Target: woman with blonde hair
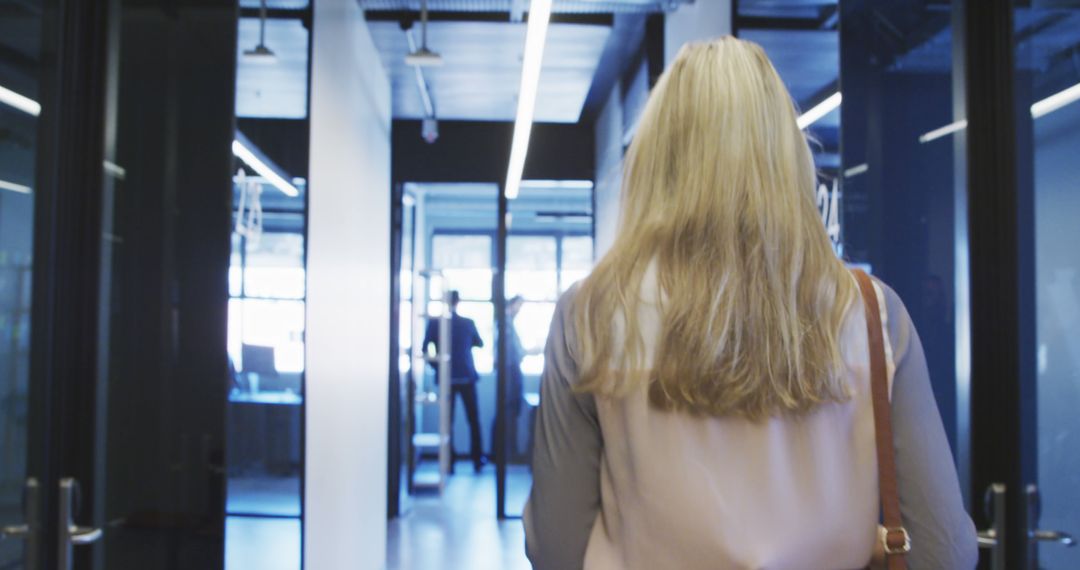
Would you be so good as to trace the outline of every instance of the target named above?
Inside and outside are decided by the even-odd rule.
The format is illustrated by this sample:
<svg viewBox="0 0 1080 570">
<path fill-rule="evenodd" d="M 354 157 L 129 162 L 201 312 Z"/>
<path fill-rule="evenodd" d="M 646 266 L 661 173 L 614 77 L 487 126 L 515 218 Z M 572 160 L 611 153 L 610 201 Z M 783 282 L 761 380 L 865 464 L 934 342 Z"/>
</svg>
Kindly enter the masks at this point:
<svg viewBox="0 0 1080 570">
<path fill-rule="evenodd" d="M 548 340 L 533 460 L 534 484 L 524 518 L 529 558 L 541 570 L 788 568 L 792 569 L 862 568 L 882 558 L 878 474 L 869 362 L 874 313 L 866 313 L 857 280 L 833 252 L 814 202 L 815 169 L 788 92 L 759 45 L 727 37 L 684 47 L 654 88 L 626 157 L 620 226 L 615 242 L 590 275 L 560 299 Z M 905 538 L 910 537 L 909 568 L 973 568 L 977 558 L 974 527 L 963 507 L 955 468 L 932 393 L 920 341 L 900 299 L 882 283 L 863 283 L 880 304 L 880 377 L 891 386 L 893 449 Z"/>
</svg>

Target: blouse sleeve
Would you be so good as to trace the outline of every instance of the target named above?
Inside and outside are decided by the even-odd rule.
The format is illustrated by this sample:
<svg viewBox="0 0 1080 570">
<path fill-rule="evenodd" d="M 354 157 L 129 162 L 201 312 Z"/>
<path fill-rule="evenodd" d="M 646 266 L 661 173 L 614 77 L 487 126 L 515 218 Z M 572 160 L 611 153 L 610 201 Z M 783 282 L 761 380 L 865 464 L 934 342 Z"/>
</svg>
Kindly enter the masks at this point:
<svg viewBox="0 0 1080 570">
<path fill-rule="evenodd" d="M 916 570 L 944 568 L 957 569 L 974 568 L 978 561 L 977 540 L 974 525 L 964 507 L 954 461 L 933 394 L 922 344 L 907 311 L 896 292 L 884 286 L 890 334 L 896 366 L 892 399 L 894 442 L 902 517 L 911 538 L 912 549 L 907 558 L 909 567 Z"/>
<path fill-rule="evenodd" d="M 533 486 L 523 517 L 526 536 L 526 552 L 535 570 L 574 570 L 582 567 L 590 533 L 600 510 L 600 471 L 602 439 L 593 395 L 575 393 L 572 388 L 577 372 L 568 344 L 569 301 L 574 291 L 570 289 L 559 301 L 551 326 L 545 350 L 545 364 L 541 384 L 541 398 L 536 420 L 533 456 Z"/>
</svg>

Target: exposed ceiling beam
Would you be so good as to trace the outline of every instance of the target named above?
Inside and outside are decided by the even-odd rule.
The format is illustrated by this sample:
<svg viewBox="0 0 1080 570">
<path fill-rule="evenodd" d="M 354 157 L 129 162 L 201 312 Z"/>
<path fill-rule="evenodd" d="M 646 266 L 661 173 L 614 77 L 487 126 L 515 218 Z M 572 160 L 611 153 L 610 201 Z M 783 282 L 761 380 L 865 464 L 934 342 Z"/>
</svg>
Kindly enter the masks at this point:
<svg viewBox="0 0 1080 570">
<path fill-rule="evenodd" d="M 311 11 L 307 8 L 299 9 L 267 8 L 266 13 L 266 19 L 296 19 L 309 21 Z M 261 10 L 258 8 L 240 8 L 239 14 L 241 18 L 253 18 L 257 19 L 261 17 Z"/>
<path fill-rule="evenodd" d="M 1014 35 L 1014 43 L 1019 44 L 1064 21 L 1068 20 L 1071 16 L 1069 13 L 1062 12 L 1058 13 L 1051 13 L 1035 22 L 1023 29 L 1017 31 Z"/>
<path fill-rule="evenodd" d="M 508 12 L 429 12 L 429 22 L 484 22 L 507 23 L 512 22 L 512 14 Z M 613 14 L 551 14 L 551 24 L 575 24 L 605 26 L 613 26 Z M 416 11 L 399 10 L 389 11 L 383 11 L 367 10 L 364 15 L 368 21 L 387 21 L 398 22 L 419 20 L 420 13 Z"/>
<path fill-rule="evenodd" d="M 735 30 L 754 30 L 758 29 L 775 30 L 837 30 L 839 20 L 837 16 L 838 12 L 836 6 L 826 6 L 819 10 L 811 17 L 776 16 L 772 15 L 749 15 L 743 14 L 735 16 Z"/>
<path fill-rule="evenodd" d="M 637 54 L 644 41 L 646 14 L 621 14 L 614 18 L 614 25 L 602 53 L 582 111 L 581 120 L 585 122 L 591 122 L 599 115 L 604 105 L 628 64 Z"/>
</svg>

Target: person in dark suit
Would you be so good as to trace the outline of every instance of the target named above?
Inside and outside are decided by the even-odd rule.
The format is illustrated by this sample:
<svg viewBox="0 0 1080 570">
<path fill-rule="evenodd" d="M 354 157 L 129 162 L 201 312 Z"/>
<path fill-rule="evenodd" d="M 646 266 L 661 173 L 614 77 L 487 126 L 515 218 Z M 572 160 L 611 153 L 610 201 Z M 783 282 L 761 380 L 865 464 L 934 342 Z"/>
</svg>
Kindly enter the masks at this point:
<svg viewBox="0 0 1080 570">
<path fill-rule="evenodd" d="M 471 350 L 484 345 L 473 320 L 459 315 L 457 311 L 460 300 L 459 291 L 449 291 L 449 303 L 451 314 L 451 342 L 450 352 L 452 401 L 451 406 L 451 424 L 452 426 L 455 404 L 454 399 L 460 398 L 465 409 L 471 437 L 471 455 L 476 473 L 480 472 L 486 463 L 481 436 L 476 385 L 479 380 Z M 434 344 L 437 352 L 439 339 L 439 319 L 429 319 L 422 347 L 423 351 L 427 352 L 429 345 Z"/>
</svg>

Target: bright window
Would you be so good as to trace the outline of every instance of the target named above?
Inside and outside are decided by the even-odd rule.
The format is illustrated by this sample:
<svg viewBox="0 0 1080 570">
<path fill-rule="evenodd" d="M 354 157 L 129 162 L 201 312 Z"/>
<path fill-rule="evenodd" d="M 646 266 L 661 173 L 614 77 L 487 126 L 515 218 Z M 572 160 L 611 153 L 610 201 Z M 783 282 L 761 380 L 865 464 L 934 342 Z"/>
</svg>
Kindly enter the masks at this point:
<svg viewBox="0 0 1080 570">
<path fill-rule="evenodd" d="M 559 295 L 575 282 L 587 276 L 592 267 L 593 241 L 591 236 L 512 235 L 507 238 L 506 295 L 508 299 L 517 295 L 524 297 L 525 302 L 513 325 L 526 351 L 534 353 L 524 357 L 521 370 L 528 375 L 541 375 L 544 364 L 543 350 Z M 431 300 L 428 305 L 428 316 L 439 316 L 443 311 L 440 290 L 457 290 L 461 295 L 459 314 L 474 320 L 485 346 L 472 352 L 478 372 L 485 374 L 493 372 L 495 356 L 494 307 L 492 301 L 493 236 L 487 234 L 438 234 L 433 237 L 431 244 L 432 267 L 440 271 L 443 277 L 432 279 Z"/>
<path fill-rule="evenodd" d="M 243 360 L 243 345 L 249 345 L 272 348 L 275 368 L 278 373 L 298 373 L 304 370 L 303 334 L 305 319 L 303 301 L 287 300 L 241 299 L 231 299 L 229 307 L 229 335 L 230 353 L 238 370 L 246 370 Z"/>
<path fill-rule="evenodd" d="M 526 299 L 539 301 L 556 299 L 558 294 L 557 279 L 557 244 L 555 236 L 507 236 L 507 277 L 506 281 L 507 299 L 520 294 Z"/>
<path fill-rule="evenodd" d="M 562 238 L 562 257 L 560 281 L 560 293 L 565 291 L 576 282 L 586 278 L 593 266 L 593 238 L 589 236 L 575 236 Z"/>
<path fill-rule="evenodd" d="M 264 233 L 256 240 L 248 240 L 244 269 L 244 294 L 248 297 L 255 297 L 285 299 L 303 299 L 305 292 L 304 249 L 302 234 L 293 233 Z"/>
<path fill-rule="evenodd" d="M 457 290 L 463 299 L 476 300 L 490 300 L 492 295 L 492 237 L 485 235 L 435 235 L 432 241 L 432 267 L 442 272 L 445 281 L 441 285 L 447 290 Z M 433 287 L 432 298 L 439 299 L 439 287 Z"/>
<path fill-rule="evenodd" d="M 239 372 L 260 368 L 272 361 L 276 373 L 294 375 L 304 371 L 305 290 L 304 237 L 301 233 L 265 232 L 254 238 L 246 238 L 234 233 L 230 272 L 230 294 L 228 328 L 228 352 L 235 370 Z M 256 364 L 244 362 L 245 351 L 263 355 L 264 361 Z"/>
</svg>

